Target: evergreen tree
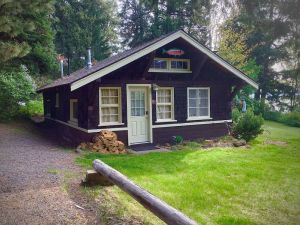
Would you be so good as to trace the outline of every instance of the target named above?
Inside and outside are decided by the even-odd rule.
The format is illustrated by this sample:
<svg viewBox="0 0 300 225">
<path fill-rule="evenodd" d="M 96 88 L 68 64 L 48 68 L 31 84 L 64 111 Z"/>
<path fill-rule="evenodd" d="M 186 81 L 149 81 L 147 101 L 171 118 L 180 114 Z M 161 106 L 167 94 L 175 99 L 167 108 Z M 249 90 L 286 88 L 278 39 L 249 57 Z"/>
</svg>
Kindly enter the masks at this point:
<svg viewBox="0 0 300 225">
<path fill-rule="evenodd" d="M 145 4 L 140 4 L 138 0 L 124 0 L 121 11 L 118 15 L 122 18 L 120 25 L 120 34 L 123 40 L 122 41 L 123 45 L 131 47 L 136 46 L 142 43 L 150 38 L 149 30 L 148 28 L 150 25 L 150 11 L 143 5 Z"/>
<path fill-rule="evenodd" d="M 255 59 L 251 58 L 251 53 L 252 49 L 247 46 L 248 31 L 238 23 L 234 23 L 237 22 L 229 18 L 222 26 L 220 30 L 220 34 L 222 38 L 219 44 L 218 54 L 228 61 L 234 66 L 242 71 L 247 75 L 256 81 L 260 72 L 260 66 L 256 65 Z M 248 86 L 243 89 L 241 94 L 245 97 L 249 97 L 249 95 L 254 93 L 254 89 Z"/>
<path fill-rule="evenodd" d="M 279 14 L 281 5 L 279 0 L 270 0 L 266 1 L 260 0 L 255 0 L 251 1 L 239 0 L 240 8 L 240 14 L 235 18 L 237 23 L 240 23 L 248 31 L 247 36 L 247 44 L 251 49 L 251 57 L 255 59 L 257 64 L 261 66 L 261 71 L 258 77 L 259 89 L 256 94 L 256 99 L 261 99 L 263 104 L 268 95 L 270 101 L 271 100 L 273 91 L 277 89 L 278 82 L 280 74 L 273 69 L 274 64 L 286 58 L 287 56 L 284 39 L 289 31 L 289 28 L 285 16 L 280 13 Z"/>
<path fill-rule="evenodd" d="M 43 73 L 52 71 L 54 67 L 55 59 L 53 40 L 53 33 L 51 29 L 49 18 L 52 12 L 53 0 L 0 0 L 0 63 L 3 64 L 12 63 L 17 64 L 24 63 L 36 73 Z"/>
<path fill-rule="evenodd" d="M 210 3 L 208 0 L 189 0 L 185 1 L 173 0 L 126 0 L 122 5 L 120 16 L 122 18 L 121 29 L 121 36 L 126 44 L 127 44 L 131 47 L 148 40 L 179 29 L 183 29 L 194 36 L 203 43 L 207 42 L 208 36 L 209 11 Z"/>
<path fill-rule="evenodd" d="M 55 5 L 55 19 L 54 28 L 56 32 L 56 36 L 55 40 L 57 52 L 66 56 L 69 68 L 69 72 L 77 69 L 85 65 L 86 51 L 91 46 L 94 59 L 101 60 L 109 56 L 112 52 L 117 39 L 116 30 L 117 23 L 118 21 L 116 15 L 116 5 L 114 0 L 105 1 L 103 0 L 84 0 L 80 1 L 76 0 L 58 0 Z"/>
</svg>

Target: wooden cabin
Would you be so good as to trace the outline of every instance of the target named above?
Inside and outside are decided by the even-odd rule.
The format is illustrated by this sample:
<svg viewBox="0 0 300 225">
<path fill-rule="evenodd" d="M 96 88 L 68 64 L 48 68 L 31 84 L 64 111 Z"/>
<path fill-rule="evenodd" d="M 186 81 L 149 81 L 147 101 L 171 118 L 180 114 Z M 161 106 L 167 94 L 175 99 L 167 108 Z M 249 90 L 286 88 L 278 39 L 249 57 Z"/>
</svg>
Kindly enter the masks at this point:
<svg viewBox="0 0 300 225">
<path fill-rule="evenodd" d="M 104 129 L 108 129 L 117 133 L 119 139 L 128 145 L 134 145 L 146 143 L 171 143 L 174 136 L 181 136 L 186 140 L 219 137 L 228 133 L 228 126 L 231 122 L 231 109 L 233 97 L 244 85 L 258 86 L 254 81 L 183 31 L 179 30 L 113 56 L 88 67 L 79 70 L 39 89 L 43 96 L 46 122 L 50 125 L 55 126 L 60 136 L 74 144 L 89 140 L 98 132 Z"/>
</svg>

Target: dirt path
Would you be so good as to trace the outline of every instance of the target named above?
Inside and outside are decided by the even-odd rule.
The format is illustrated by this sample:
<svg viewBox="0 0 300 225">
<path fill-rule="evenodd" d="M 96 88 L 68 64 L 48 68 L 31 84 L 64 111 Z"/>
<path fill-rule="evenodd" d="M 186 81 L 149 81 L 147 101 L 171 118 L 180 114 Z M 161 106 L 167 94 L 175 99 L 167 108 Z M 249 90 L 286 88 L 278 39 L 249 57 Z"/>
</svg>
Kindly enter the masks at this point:
<svg viewBox="0 0 300 225">
<path fill-rule="evenodd" d="M 85 208 L 85 210 L 79 209 L 75 205 L 84 205 L 84 199 L 79 196 L 79 190 L 74 190 L 75 194 L 68 194 L 65 187 L 65 176 L 72 177 L 72 175 L 77 174 L 74 186 L 79 188 L 78 173 L 82 173 L 82 170 L 74 164 L 75 153 L 59 147 L 48 139 L 38 134 L 39 130 L 26 123 L 12 123 L 8 124 L 0 124 L 0 225 L 28 224 L 32 225 L 37 224 L 97 224 L 95 221 L 95 213 Z"/>
</svg>

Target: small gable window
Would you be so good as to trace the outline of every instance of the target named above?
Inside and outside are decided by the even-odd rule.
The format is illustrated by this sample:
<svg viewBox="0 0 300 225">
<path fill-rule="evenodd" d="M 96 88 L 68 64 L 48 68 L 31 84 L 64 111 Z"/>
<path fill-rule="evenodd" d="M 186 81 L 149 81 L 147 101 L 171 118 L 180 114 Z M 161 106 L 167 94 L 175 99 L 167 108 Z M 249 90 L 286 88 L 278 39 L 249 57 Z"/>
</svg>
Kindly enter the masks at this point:
<svg viewBox="0 0 300 225">
<path fill-rule="evenodd" d="M 210 89 L 208 88 L 188 88 L 188 120 L 206 119 L 210 119 Z"/>
<path fill-rule="evenodd" d="M 149 72 L 169 73 L 189 73 L 193 72 L 190 70 L 190 61 L 189 59 L 185 59 L 165 58 L 154 58 L 153 62 L 149 70 Z"/>
<path fill-rule="evenodd" d="M 189 61 L 187 60 L 182 60 L 176 59 L 178 60 L 171 60 L 171 69 L 184 70 L 189 70 Z"/>
<path fill-rule="evenodd" d="M 168 61 L 164 59 L 154 59 L 152 64 L 152 68 L 159 69 L 167 69 L 167 65 Z"/>
<path fill-rule="evenodd" d="M 115 87 L 105 87 L 101 88 L 99 92 L 100 96 L 99 103 L 100 107 L 100 124 L 98 125 L 117 125 L 121 124 L 122 120 L 121 115 L 121 88 Z"/>
<path fill-rule="evenodd" d="M 79 123 L 78 122 L 78 100 L 76 99 L 70 99 L 70 122 L 71 122 L 75 124 Z"/>
</svg>

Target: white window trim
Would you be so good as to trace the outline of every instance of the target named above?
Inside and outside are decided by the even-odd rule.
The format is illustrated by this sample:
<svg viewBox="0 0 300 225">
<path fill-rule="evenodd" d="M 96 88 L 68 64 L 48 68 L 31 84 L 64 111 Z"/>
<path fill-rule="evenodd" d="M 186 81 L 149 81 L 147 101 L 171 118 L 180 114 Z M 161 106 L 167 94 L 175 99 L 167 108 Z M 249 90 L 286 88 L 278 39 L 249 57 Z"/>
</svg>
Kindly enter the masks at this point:
<svg viewBox="0 0 300 225">
<path fill-rule="evenodd" d="M 171 119 L 158 119 L 158 105 L 159 105 L 158 100 L 158 96 L 157 92 L 159 91 L 156 92 L 156 119 L 155 123 L 172 122 L 177 122 L 177 120 L 175 120 L 174 105 L 174 87 L 159 87 L 158 90 L 160 90 L 164 89 L 171 90 Z M 165 103 L 159 103 L 163 105 Z"/>
<path fill-rule="evenodd" d="M 124 125 L 124 123 L 122 123 L 122 106 L 121 87 L 100 87 L 99 90 L 99 125 L 98 125 L 99 127 L 104 126 L 113 126 Z M 101 119 L 101 104 L 102 106 L 101 100 L 102 96 L 100 91 L 106 89 L 117 89 L 118 91 L 118 111 L 119 113 L 118 118 L 119 122 L 102 122 Z M 108 104 L 105 106 L 109 106 Z M 111 105 L 114 106 L 116 105 Z"/>
<path fill-rule="evenodd" d="M 78 99 L 70 99 L 70 116 L 69 123 L 76 125 L 78 124 L 78 118 L 73 118 L 73 103 L 76 102 L 77 102 L 77 108 L 78 106 L 77 111 L 77 113 L 79 109 L 78 104 Z"/>
<path fill-rule="evenodd" d="M 188 87 L 187 90 L 187 121 L 204 120 L 213 119 L 210 116 L 210 87 Z M 191 117 L 189 115 L 189 91 L 195 89 L 197 89 L 208 90 L 208 116 Z"/>
<path fill-rule="evenodd" d="M 59 108 L 59 93 L 57 92 L 55 96 L 55 107 L 58 108 Z"/>
<path fill-rule="evenodd" d="M 156 68 L 151 68 L 147 71 L 150 72 L 169 73 L 192 73 L 192 71 L 190 69 L 190 59 L 186 59 L 168 58 L 162 58 L 156 57 L 158 58 L 154 58 L 154 60 L 162 60 L 166 61 L 167 65 L 167 67 L 166 69 Z M 187 62 L 188 66 L 188 68 L 186 69 L 177 69 L 171 68 L 171 61 L 180 61 Z"/>
</svg>

